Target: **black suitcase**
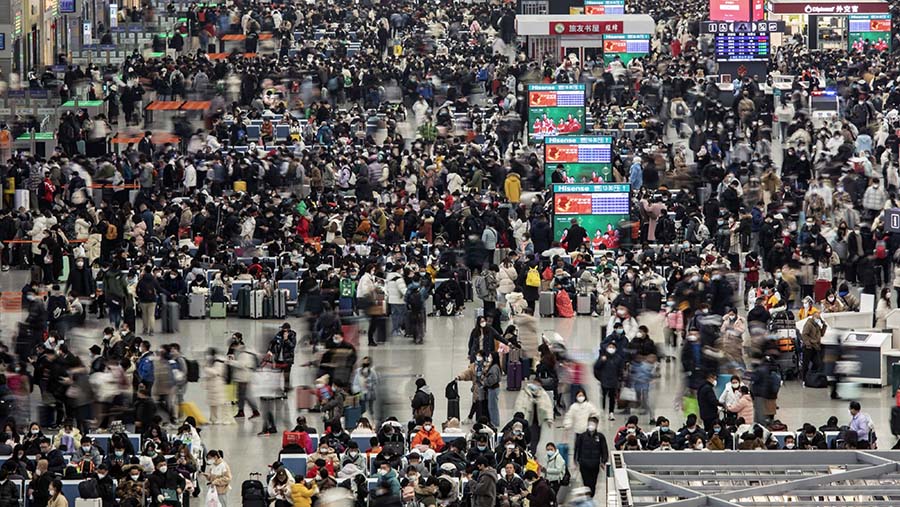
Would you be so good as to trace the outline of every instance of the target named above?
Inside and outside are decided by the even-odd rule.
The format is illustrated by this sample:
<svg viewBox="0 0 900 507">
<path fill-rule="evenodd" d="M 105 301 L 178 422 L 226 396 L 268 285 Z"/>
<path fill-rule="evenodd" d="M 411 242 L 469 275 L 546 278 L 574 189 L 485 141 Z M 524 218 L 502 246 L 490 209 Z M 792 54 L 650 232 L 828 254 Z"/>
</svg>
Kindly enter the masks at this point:
<svg viewBox="0 0 900 507">
<path fill-rule="evenodd" d="M 894 407 L 891 409 L 890 424 L 891 433 L 896 436 L 900 436 L 900 407 Z"/>
<path fill-rule="evenodd" d="M 828 387 L 828 382 L 827 378 L 825 374 L 818 371 L 809 370 L 806 374 L 804 381 L 804 386 L 808 388 L 823 388 Z"/>
<path fill-rule="evenodd" d="M 458 390 L 458 384 L 456 380 L 452 380 L 445 388 L 445 396 L 448 402 L 448 412 L 447 419 L 454 418 L 460 419 L 460 398 Z"/>
<path fill-rule="evenodd" d="M 188 382 L 198 382 L 200 378 L 200 370 L 198 362 L 190 359 L 186 359 L 187 372 L 186 375 Z"/>
<path fill-rule="evenodd" d="M 166 334 L 179 333 L 179 323 L 181 311 L 181 306 L 178 302 L 170 301 L 165 303 L 162 319 L 162 332 Z"/>
<path fill-rule="evenodd" d="M 261 477 L 261 475 L 257 473 L 250 473 L 251 478 L 242 482 L 241 489 L 242 506 L 247 507 L 266 507 L 266 489 L 262 482 L 258 479 L 254 479 L 251 477 Z"/>
</svg>

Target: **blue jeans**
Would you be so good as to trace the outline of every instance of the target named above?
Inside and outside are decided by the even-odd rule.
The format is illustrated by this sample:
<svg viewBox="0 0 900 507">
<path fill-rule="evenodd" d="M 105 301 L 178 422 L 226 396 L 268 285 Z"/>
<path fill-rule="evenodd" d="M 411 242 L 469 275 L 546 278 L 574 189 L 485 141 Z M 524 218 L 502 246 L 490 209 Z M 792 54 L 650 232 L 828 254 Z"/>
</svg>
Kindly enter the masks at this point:
<svg viewBox="0 0 900 507">
<path fill-rule="evenodd" d="M 108 319 L 111 325 L 116 328 L 120 326 L 122 319 L 122 305 L 108 302 Z"/>
<path fill-rule="evenodd" d="M 490 421 L 494 427 L 500 427 L 499 400 L 499 387 L 494 389 L 488 389 L 488 409 Z"/>
<path fill-rule="evenodd" d="M 401 328 L 405 326 L 407 313 L 405 304 L 391 304 L 389 305 L 391 321 L 391 334 L 397 334 Z"/>
</svg>

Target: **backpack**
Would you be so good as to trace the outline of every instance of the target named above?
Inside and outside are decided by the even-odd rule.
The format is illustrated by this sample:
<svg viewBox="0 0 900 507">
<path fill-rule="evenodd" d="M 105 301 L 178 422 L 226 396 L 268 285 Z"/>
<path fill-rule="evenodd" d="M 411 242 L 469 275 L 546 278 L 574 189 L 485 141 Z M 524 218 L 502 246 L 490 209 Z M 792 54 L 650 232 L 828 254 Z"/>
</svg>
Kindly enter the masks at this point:
<svg viewBox="0 0 900 507">
<path fill-rule="evenodd" d="M 112 241 L 118 239 L 118 231 L 117 226 L 108 222 L 105 234 L 105 239 Z"/>
<path fill-rule="evenodd" d="M 97 480 L 93 478 L 91 478 L 81 481 L 78 485 L 78 493 L 80 498 L 87 499 L 95 499 L 100 498 L 99 490 Z"/>
<path fill-rule="evenodd" d="M 484 299 L 489 296 L 489 292 L 486 281 L 484 276 L 480 276 L 474 280 L 474 287 L 476 294 L 479 298 Z"/>
<path fill-rule="evenodd" d="M 876 242 L 874 256 L 875 254 L 876 259 L 883 259 L 887 258 L 887 248 L 885 240 L 880 240 Z"/>
<path fill-rule="evenodd" d="M 655 233 L 657 241 L 664 244 L 673 242 L 676 234 L 674 222 L 666 215 L 662 215 L 659 219 L 656 226 Z"/>
<path fill-rule="evenodd" d="M 686 107 L 683 102 L 679 101 L 676 104 L 675 112 L 676 110 L 676 115 L 684 117 L 687 113 Z"/>
<path fill-rule="evenodd" d="M 526 276 L 525 285 L 529 287 L 540 287 L 541 280 L 539 271 L 537 267 L 530 267 Z"/>
<path fill-rule="evenodd" d="M 404 301 L 409 309 L 417 312 L 422 310 L 423 305 L 420 288 L 416 287 L 410 287 L 407 291 L 404 297 Z"/>
<path fill-rule="evenodd" d="M 187 382 L 198 382 L 200 377 L 200 370 L 197 361 L 186 359 L 185 361 L 187 368 L 186 376 L 187 378 Z"/>
<path fill-rule="evenodd" d="M 146 281 L 143 279 L 138 282 L 137 288 L 137 294 L 141 300 L 152 300 L 156 298 L 156 293 L 152 286 Z"/>
</svg>

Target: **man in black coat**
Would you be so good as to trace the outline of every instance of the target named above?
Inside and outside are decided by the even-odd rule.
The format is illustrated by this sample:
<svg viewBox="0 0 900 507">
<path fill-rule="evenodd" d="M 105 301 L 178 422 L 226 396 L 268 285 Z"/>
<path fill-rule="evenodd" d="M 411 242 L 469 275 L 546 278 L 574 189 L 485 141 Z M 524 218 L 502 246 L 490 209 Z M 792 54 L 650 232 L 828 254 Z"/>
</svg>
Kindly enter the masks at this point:
<svg viewBox="0 0 900 507">
<path fill-rule="evenodd" d="M 112 477 L 109 474 L 108 464 L 102 462 L 97 468 L 96 476 L 98 491 L 99 492 L 103 507 L 114 507 L 116 499 L 115 494 L 115 484 Z"/>
<path fill-rule="evenodd" d="M 158 455 L 154 460 L 155 471 L 150 476 L 148 480 L 150 495 L 150 505 L 153 507 L 159 507 L 174 490 L 176 499 L 180 499 L 185 486 L 184 478 L 173 469 L 169 469 L 168 465 L 164 457 Z"/>
<path fill-rule="evenodd" d="M 609 451 L 605 436 L 597 430 L 599 420 L 595 415 L 588 418 L 588 426 L 586 431 L 576 435 L 574 446 L 574 460 L 577 464 L 582 475 L 584 485 L 590 489 L 590 496 L 594 497 L 597 479 L 601 469 L 605 470 L 606 464 L 609 459 Z"/>
<path fill-rule="evenodd" d="M 571 225 L 566 236 L 567 246 L 566 250 L 571 252 L 576 251 L 583 245 L 588 236 L 586 230 L 578 224 L 578 218 L 574 218 L 570 221 Z"/>
<path fill-rule="evenodd" d="M 713 372 L 706 374 L 706 380 L 700 387 L 697 392 L 697 398 L 699 407 L 700 417 L 704 424 L 704 429 L 708 432 L 712 431 L 713 425 L 718 418 L 718 408 L 719 404 L 715 390 L 715 386 L 717 375 Z"/>
</svg>

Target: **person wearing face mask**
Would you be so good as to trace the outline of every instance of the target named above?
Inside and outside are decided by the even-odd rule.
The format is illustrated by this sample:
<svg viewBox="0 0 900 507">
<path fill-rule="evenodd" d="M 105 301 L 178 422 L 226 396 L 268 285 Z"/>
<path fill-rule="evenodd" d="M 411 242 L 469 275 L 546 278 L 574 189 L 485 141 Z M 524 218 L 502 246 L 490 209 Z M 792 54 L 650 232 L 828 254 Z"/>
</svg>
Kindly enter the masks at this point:
<svg viewBox="0 0 900 507">
<path fill-rule="evenodd" d="M 365 413 L 367 409 L 372 410 L 377 396 L 379 378 L 377 373 L 372 364 L 371 357 L 367 356 L 363 358 L 359 368 L 354 372 L 352 382 L 352 392 L 358 394 L 360 398 L 361 411 Z"/>
<path fill-rule="evenodd" d="M 671 443 L 675 436 L 670 426 L 670 422 L 665 416 L 659 416 L 656 421 L 656 426 L 647 439 L 646 446 L 645 448 L 649 450 L 654 450 L 661 447 L 665 441 L 667 442 L 671 449 Z"/>
<path fill-rule="evenodd" d="M 140 465 L 128 465 L 123 469 L 124 475 L 124 479 L 120 479 L 116 488 L 116 496 L 120 505 L 139 505 L 144 500 L 146 485 Z"/>
<path fill-rule="evenodd" d="M 179 502 L 185 487 L 185 480 L 174 469 L 169 469 L 168 465 L 164 457 L 158 455 L 153 461 L 154 471 L 150 476 L 148 480 L 148 484 L 150 499 L 150 505 L 153 507 L 158 507 L 169 501 Z"/>
<path fill-rule="evenodd" d="M 98 449 L 93 444 L 92 437 L 86 436 L 81 439 L 79 447 L 73 453 L 71 462 L 80 463 L 82 474 L 87 474 L 92 472 L 95 467 L 99 466 L 103 458 Z"/>
<path fill-rule="evenodd" d="M 823 450 L 828 448 L 827 444 L 827 440 L 824 434 L 816 429 L 812 424 L 806 423 L 803 426 L 802 431 L 798 433 L 797 444 L 797 449 L 808 450 Z"/>
<path fill-rule="evenodd" d="M 576 435 L 574 446 L 574 455 L 573 460 L 580 472 L 585 486 L 589 488 L 591 498 L 595 496 L 597 478 L 601 470 L 605 470 L 606 464 L 609 460 L 609 451 L 606 438 L 597 428 L 599 420 L 597 417 L 590 417 L 586 431 Z"/>
<path fill-rule="evenodd" d="M 594 364 L 593 369 L 594 377 L 600 382 L 602 390 L 602 408 L 606 410 L 608 404 L 608 416 L 609 420 L 615 420 L 614 412 L 620 384 L 625 364 L 624 352 L 620 352 L 615 342 L 609 342 L 605 347 L 600 350 L 599 357 Z"/>
<path fill-rule="evenodd" d="M 227 507 L 227 496 L 228 492 L 231 488 L 232 475 L 230 467 L 225 461 L 220 451 L 212 450 L 207 453 L 207 471 L 201 474 L 206 479 L 208 487 L 215 488 L 220 503 L 222 507 Z"/>
<path fill-rule="evenodd" d="M 586 430 L 589 418 L 593 416 L 597 418 L 600 414 L 596 406 L 587 400 L 585 389 L 579 389 L 575 398 L 576 402 L 570 406 L 564 417 L 563 425 L 566 430 L 570 430 L 574 434 L 582 433 Z"/>
<path fill-rule="evenodd" d="M 718 419 L 718 410 L 720 403 L 716 395 L 715 390 L 717 379 L 716 373 L 712 372 L 705 375 L 705 382 L 701 385 L 697 391 L 697 398 L 699 409 L 699 415 L 704 424 L 705 430 L 710 431 L 714 422 Z"/>
<path fill-rule="evenodd" d="M 203 377 L 205 382 L 207 394 L 207 399 L 210 409 L 210 420 L 211 424 L 234 424 L 229 414 L 225 413 L 227 402 L 225 392 L 225 363 L 216 357 L 217 350 L 211 347 L 207 353 L 207 363 L 203 370 Z"/>
<path fill-rule="evenodd" d="M 743 384 L 741 378 L 737 375 L 732 375 L 728 384 L 719 396 L 718 400 L 721 406 L 726 408 L 725 418 L 724 420 L 728 423 L 732 423 L 736 417 L 735 411 L 731 411 L 728 407 L 736 404 L 741 399 L 741 392 L 740 388 Z"/>
<path fill-rule="evenodd" d="M 340 464 L 342 468 L 350 464 L 356 466 L 364 475 L 368 475 L 369 468 L 367 464 L 366 456 L 360 452 L 359 445 L 355 440 L 348 443 L 348 449 L 342 458 Z"/>
<path fill-rule="evenodd" d="M 466 462 L 471 463 L 482 457 L 493 467 L 496 466 L 496 458 L 495 454 L 490 447 L 488 443 L 488 436 L 479 434 L 475 439 L 466 455 Z"/>
<path fill-rule="evenodd" d="M 430 447 L 439 453 L 444 447 L 444 442 L 441 437 L 440 433 L 434 426 L 431 417 L 425 417 L 419 429 L 414 436 L 410 445 L 414 447 L 421 444 L 423 440 L 427 438 L 430 443 Z"/>
<path fill-rule="evenodd" d="M 74 297 L 78 297 L 93 298 L 96 294 L 96 284 L 94 279 L 92 270 L 88 264 L 86 259 L 82 257 L 75 260 L 74 266 L 70 271 L 67 280 L 64 292 L 69 294 Z"/>
<path fill-rule="evenodd" d="M 478 317 L 475 327 L 470 334 L 468 342 L 468 354 L 470 362 L 475 362 L 476 357 L 479 353 L 484 357 L 489 356 L 496 348 L 497 341 L 506 344 L 506 340 L 502 338 L 492 326 L 488 325 L 487 318 L 483 316 Z"/>
</svg>

